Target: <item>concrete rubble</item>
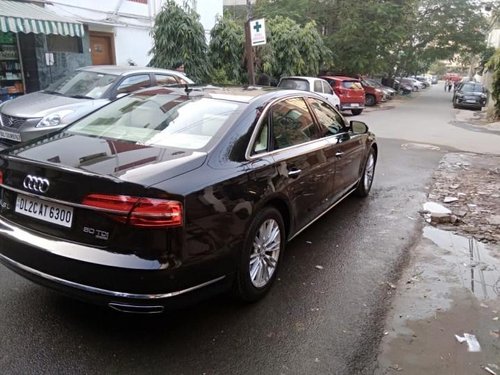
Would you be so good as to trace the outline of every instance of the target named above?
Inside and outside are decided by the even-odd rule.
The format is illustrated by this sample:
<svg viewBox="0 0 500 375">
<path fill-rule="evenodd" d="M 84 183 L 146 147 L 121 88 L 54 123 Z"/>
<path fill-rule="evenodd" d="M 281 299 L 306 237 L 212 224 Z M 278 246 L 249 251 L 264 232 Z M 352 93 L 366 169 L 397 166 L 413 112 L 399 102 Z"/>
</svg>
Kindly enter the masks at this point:
<svg viewBox="0 0 500 375">
<path fill-rule="evenodd" d="M 431 207 L 435 208 L 440 205 L 450 211 L 449 215 L 441 209 L 434 213 L 429 213 L 424 206 L 423 215 L 433 224 L 437 225 L 442 229 L 452 230 L 467 236 L 472 236 L 482 242 L 500 243 L 500 156 L 490 155 L 482 155 L 470 153 L 450 153 L 444 156 L 433 176 L 434 183 L 429 192 L 428 196 L 430 203 L 435 203 Z"/>
</svg>

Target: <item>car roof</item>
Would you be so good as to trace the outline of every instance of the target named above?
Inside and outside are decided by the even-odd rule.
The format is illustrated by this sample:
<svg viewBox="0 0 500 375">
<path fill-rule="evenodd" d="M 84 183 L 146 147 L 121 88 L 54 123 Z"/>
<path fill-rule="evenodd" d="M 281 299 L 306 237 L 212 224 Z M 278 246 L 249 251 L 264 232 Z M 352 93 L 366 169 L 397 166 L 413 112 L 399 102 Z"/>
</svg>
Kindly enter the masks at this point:
<svg viewBox="0 0 500 375">
<path fill-rule="evenodd" d="M 179 76 L 186 76 L 178 71 L 173 70 L 157 68 L 149 67 L 127 66 L 109 65 L 96 65 L 94 66 L 88 66 L 77 69 L 80 70 L 101 73 L 115 75 L 128 75 L 138 73 L 166 73 L 173 74 Z"/>
<path fill-rule="evenodd" d="M 283 76 L 285 77 L 281 77 L 280 81 L 286 79 L 297 79 L 310 81 L 315 80 L 320 80 L 324 81 L 324 79 L 320 77 L 302 76 Z"/>
<path fill-rule="evenodd" d="M 330 79 L 341 81 L 358 81 L 359 83 L 359 79 L 353 77 L 343 76 L 321 76 L 321 78 L 325 78 Z"/>
</svg>

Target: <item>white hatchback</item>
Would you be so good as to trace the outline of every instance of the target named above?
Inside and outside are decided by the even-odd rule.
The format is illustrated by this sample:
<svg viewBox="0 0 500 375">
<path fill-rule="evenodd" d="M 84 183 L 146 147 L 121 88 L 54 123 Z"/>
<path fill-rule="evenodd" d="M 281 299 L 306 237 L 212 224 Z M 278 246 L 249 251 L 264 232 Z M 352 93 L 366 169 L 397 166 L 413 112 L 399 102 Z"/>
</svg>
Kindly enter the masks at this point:
<svg viewBox="0 0 500 375">
<path fill-rule="evenodd" d="M 340 111 L 340 100 L 333 90 L 330 85 L 326 80 L 314 77 L 298 76 L 288 76 L 286 77 L 282 77 L 278 83 L 278 87 L 285 89 L 291 89 L 307 91 L 313 92 L 317 93 L 322 96 L 334 107 Z"/>
</svg>

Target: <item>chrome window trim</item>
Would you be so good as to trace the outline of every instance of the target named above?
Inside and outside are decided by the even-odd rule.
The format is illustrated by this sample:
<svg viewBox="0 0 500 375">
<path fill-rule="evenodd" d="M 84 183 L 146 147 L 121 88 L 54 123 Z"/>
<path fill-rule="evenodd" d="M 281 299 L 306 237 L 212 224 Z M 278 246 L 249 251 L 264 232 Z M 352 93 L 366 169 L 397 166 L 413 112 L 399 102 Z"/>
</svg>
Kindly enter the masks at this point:
<svg viewBox="0 0 500 375">
<path fill-rule="evenodd" d="M 314 95 L 303 95 L 295 94 L 297 95 L 292 95 L 275 99 L 269 103 L 267 105 L 259 119 L 255 127 L 249 142 L 246 149 L 245 156 L 246 161 L 253 161 L 261 158 L 264 156 L 271 156 L 277 153 L 281 152 L 306 145 L 315 142 L 326 139 L 330 141 L 334 137 L 338 137 L 338 135 L 343 133 L 336 134 L 329 137 L 324 137 L 316 139 L 311 140 L 307 142 L 301 143 L 296 145 L 292 145 L 285 148 L 253 154 L 252 153 L 252 148 L 255 142 L 262 125 L 263 119 L 267 117 L 271 107 L 279 101 L 297 98 L 305 99 L 307 97 L 323 100 L 324 101 L 321 97 L 317 97 Z M 315 116 L 312 112 L 311 115 L 316 124 Z M 337 138 L 335 143 L 339 143 Z M 307 100 L 305 105 L 308 105 Z M 319 150 L 322 147 L 318 147 Z"/>
<path fill-rule="evenodd" d="M 9 258 L 2 254 L 0 254 L 0 260 L 14 267 L 47 280 L 69 287 L 87 292 L 114 297 L 141 300 L 152 300 L 169 298 L 181 295 L 204 287 L 222 280 L 227 276 L 225 275 L 208 281 L 182 290 L 167 293 L 153 294 L 143 294 L 122 292 L 104 289 L 81 284 L 54 276 L 48 274 L 34 269 L 17 262 Z"/>
</svg>

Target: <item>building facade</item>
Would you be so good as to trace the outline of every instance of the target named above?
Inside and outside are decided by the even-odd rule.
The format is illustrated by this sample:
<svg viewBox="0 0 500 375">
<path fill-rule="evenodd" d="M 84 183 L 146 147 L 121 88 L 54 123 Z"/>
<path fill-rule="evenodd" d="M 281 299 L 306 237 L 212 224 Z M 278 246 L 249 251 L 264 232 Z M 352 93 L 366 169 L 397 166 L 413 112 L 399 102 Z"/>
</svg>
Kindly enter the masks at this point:
<svg viewBox="0 0 500 375">
<path fill-rule="evenodd" d="M 0 88 L 1 100 L 9 99 L 21 94 L 43 89 L 69 72 L 83 66 L 92 65 L 132 65 L 145 66 L 151 59 L 149 53 L 153 46 L 151 32 L 156 15 L 160 12 L 166 0 L 32 0 L 28 1 L 0 0 Z M 223 0 L 175 0 L 180 5 L 188 5 L 198 13 L 208 39 L 210 31 L 223 11 Z"/>
</svg>

